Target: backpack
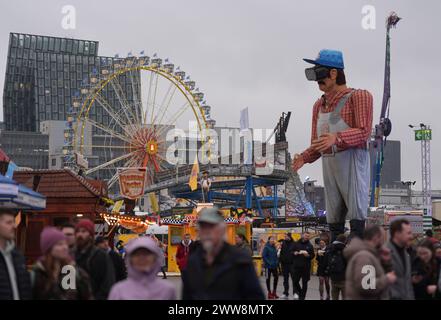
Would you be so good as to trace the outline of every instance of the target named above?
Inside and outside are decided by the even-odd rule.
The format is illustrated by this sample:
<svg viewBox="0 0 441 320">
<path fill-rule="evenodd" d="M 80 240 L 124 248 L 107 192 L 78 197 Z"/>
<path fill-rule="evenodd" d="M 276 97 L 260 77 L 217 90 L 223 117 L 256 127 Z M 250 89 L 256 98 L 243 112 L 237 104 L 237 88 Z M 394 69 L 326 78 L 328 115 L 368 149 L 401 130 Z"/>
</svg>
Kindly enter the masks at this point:
<svg viewBox="0 0 441 320">
<path fill-rule="evenodd" d="M 343 255 L 343 251 L 341 250 L 334 250 L 331 252 L 329 252 L 328 262 L 327 269 L 327 274 L 330 276 L 337 275 L 341 275 L 345 273 L 346 267 L 346 261 Z"/>
</svg>

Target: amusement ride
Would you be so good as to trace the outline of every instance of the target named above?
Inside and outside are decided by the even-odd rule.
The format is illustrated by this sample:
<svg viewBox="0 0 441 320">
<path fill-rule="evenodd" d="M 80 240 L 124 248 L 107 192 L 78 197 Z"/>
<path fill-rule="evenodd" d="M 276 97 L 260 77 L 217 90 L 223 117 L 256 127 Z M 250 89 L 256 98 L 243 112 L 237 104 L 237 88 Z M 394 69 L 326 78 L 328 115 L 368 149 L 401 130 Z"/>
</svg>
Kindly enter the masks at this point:
<svg viewBox="0 0 441 320">
<path fill-rule="evenodd" d="M 204 95 L 186 72 L 177 67 L 167 59 L 163 60 L 155 54 L 152 58 L 145 56 L 136 57 L 131 55 L 125 58 L 116 57 L 103 64 L 100 70 L 94 69 L 91 75 L 83 79 L 81 90 L 74 97 L 65 132 L 65 164 L 85 176 L 99 178 L 107 181 L 108 189 L 119 195 L 115 183 L 122 179 L 122 173 L 128 169 L 143 171 L 144 184 L 140 187 L 142 194 L 153 193 L 166 189 L 173 198 L 186 199 L 192 206 L 201 201 L 202 193 L 198 190 L 191 190 L 188 183 L 196 153 L 186 145 L 180 150 L 188 153 L 189 162 L 170 164 L 165 157 L 170 143 L 167 139 L 168 131 L 178 128 L 189 133 L 187 139 L 196 139 L 209 160 L 200 166 L 200 170 L 209 172 L 211 177 L 215 177 L 207 200 L 217 205 L 254 210 L 262 217 L 265 210 L 272 216 L 278 216 L 278 208 L 287 205 L 298 214 L 311 213 L 311 208 L 303 193 L 303 186 L 296 173 L 290 172 L 288 145 L 285 135 L 289 121 L 290 113 L 282 115 L 274 131 L 274 148 L 279 164 L 270 175 L 256 175 L 256 158 L 251 165 L 235 164 L 219 164 L 218 157 L 212 150 L 209 129 L 213 129 L 216 122 L 211 116 L 211 108 L 204 99 Z M 287 202 L 284 196 L 280 196 L 282 187 L 293 175 L 295 179 L 294 196 L 298 203 Z M 255 146 L 265 155 L 266 143 Z M 166 210 L 159 215 L 171 215 L 171 210 Z"/>
</svg>

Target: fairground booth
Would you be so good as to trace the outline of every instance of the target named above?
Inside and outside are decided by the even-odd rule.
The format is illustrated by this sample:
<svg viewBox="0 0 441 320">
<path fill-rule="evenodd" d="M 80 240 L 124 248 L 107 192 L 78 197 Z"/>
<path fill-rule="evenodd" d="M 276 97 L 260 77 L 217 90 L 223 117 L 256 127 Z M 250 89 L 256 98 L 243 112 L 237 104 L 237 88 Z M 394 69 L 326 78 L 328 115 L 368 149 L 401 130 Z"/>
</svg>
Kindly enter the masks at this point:
<svg viewBox="0 0 441 320">
<path fill-rule="evenodd" d="M 39 197 L 45 201 L 38 206 L 34 205 L 23 211 L 22 219 L 17 228 L 17 245 L 27 258 L 27 263 L 30 264 L 40 256 L 39 236 L 45 226 L 55 226 L 59 227 L 65 224 L 70 223 L 74 224 L 80 219 L 89 218 L 98 225 L 103 222 L 98 214 L 106 210 L 106 184 L 102 181 L 84 178 L 68 168 L 59 170 L 37 170 L 15 171 L 13 176 L 16 181 L 34 193 L 28 192 L 28 197 L 32 194 L 35 199 Z"/>
<path fill-rule="evenodd" d="M 183 239 L 185 234 L 189 233 L 192 239 L 197 239 L 197 221 L 200 211 L 204 208 L 214 206 L 210 203 L 199 203 L 192 213 L 179 217 L 161 219 L 161 224 L 168 225 L 168 271 L 173 272 L 179 272 L 179 270 L 175 256 L 178 246 Z M 225 222 L 227 226 L 227 232 L 226 239 L 228 243 L 235 244 L 235 238 L 236 234 L 243 234 L 250 243 L 252 232 L 252 220 L 244 219 L 237 219 L 230 216 L 230 210 L 221 210 L 225 218 Z"/>
<path fill-rule="evenodd" d="M 132 239 L 141 236 L 154 236 L 159 240 L 157 229 L 166 230 L 166 234 L 162 242 L 167 245 L 167 272 L 180 272 L 175 258 L 178 246 L 183 239 L 185 234 L 190 234 L 192 239 L 197 239 L 197 221 L 199 213 L 203 208 L 214 206 L 210 203 L 201 203 L 189 213 L 160 219 L 158 215 L 138 215 L 122 214 L 118 212 L 109 213 L 105 212 L 99 214 L 109 226 L 107 236 L 115 243 L 119 241 L 124 245 Z M 230 210 L 221 210 L 224 215 L 227 228 L 227 234 L 226 239 L 228 243 L 235 244 L 235 235 L 239 233 L 243 234 L 250 242 L 252 235 L 252 219 L 230 217 Z"/>
<path fill-rule="evenodd" d="M 26 230 L 29 226 L 28 216 L 30 212 L 40 212 L 46 208 L 46 197 L 34 188 L 26 186 L 12 179 L 13 172 L 16 167 L 3 152 L 0 152 L 0 211 L 4 211 L 13 212 L 16 216 L 15 220 L 17 228 L 17 236 L 16 234 L 17 245 L 22 249 L 35 243 L 35 239 L 26 238 Z"/>
</svg>

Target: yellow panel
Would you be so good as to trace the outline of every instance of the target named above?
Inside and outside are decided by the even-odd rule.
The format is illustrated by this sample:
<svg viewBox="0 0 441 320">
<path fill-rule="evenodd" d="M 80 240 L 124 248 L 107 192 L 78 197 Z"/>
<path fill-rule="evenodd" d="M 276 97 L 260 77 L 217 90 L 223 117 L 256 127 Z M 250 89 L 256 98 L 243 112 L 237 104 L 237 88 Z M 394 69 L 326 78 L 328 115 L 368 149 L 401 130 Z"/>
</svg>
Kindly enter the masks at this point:
<svg viewBox="0 0 441 320">
<path fill-rule="evenodd" d="M 170 245 L 169 243 L 168 248 L 168 266 L 167 271 L 170 272 L 180 272 L 180 271 L 177 264 L 176 259 L 177 246 L 175 245 Z"/>
<path fill-rule="evenodd" d="M 298 241 L 301 237 L 301 234 L 299 233 L 294 233 L 293 232 L 292 237 L 294 241 Z"/>
<path fill-rule="evenodd" d="M 194 242 L 197 238 L 198 236 L 197 228 L 194 226 L 188 226 L 186 229 L 186 233 L 189 233 L 191 237 L 191 238 Z"/>
<path fill-rule="evenodd" d="M 236 226 L 233 224 L 228 224 L 227 227 L 227 242 L 232 245 L 236 245 L 235 244 Z"/>
<path fill-rule="evenodd" d="M 123 241 L 123 244 L 124 246 L 131 240 L 138 237 L 138 234 L 122 234 L 117 236 L 119 242 L 119 240 Z"/>
<path fill-rule="evenodd" d="M 182 237 L 184 233 L 184 228 L 181 226 L 171 226 L 170 224 L 169 228 L 168 243 L 168 272 L 180 272 L 176 259 L 176 255 L 178 244 L 178 239 L 182 239 Z M 177 244 L 172 244 L 172 240 L 176 243 Z"/>
<path fill-rule="evenodd" d="M 262 275 L 262 257 L 260 256 L 253 256 L 253 263 L 255 267 L 258 278 L 259 277 Z"/>
</svg>

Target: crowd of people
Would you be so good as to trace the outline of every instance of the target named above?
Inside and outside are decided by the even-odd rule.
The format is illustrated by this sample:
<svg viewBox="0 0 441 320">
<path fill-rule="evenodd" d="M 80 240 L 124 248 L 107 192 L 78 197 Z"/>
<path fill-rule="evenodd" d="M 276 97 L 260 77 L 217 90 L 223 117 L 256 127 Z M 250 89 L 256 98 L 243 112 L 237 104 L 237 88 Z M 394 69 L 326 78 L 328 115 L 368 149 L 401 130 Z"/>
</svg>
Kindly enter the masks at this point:
<svg viewBox="0 0 441 320">
<path fill-rule="evenodd" d="M 427 231 L 425 237 L 415 242 L 410 223 L 405 219 L 398 219 L 391 222 L 389 232 L 389 240 L 386 242 L 386 232 L 382 227 L 375 225 L 367 226 L 362 239 L 356 236 L 347 238 L 345 234 L 339 234 L 331 244 L 327 233 L 323 233 L 316 240 L 316 249 L 309 241 L 310 236 L 309 232 L 304 232 L 298 241 L 294 241 L 290 233 L 286 233 L 284 239 L 280 241 L 279 246 L 274 237 L 270 236 L 263 250 L 262 255 L 266 276 L 268 299 L 277 299 L 277 285 L 279 274 L 283 275 L 283 293 L 282 298 L 289 299 L 290 278 L 292 282 L 293 299 L 305 300 L 312 269 L 311 264 L 315 256 L 317 263 L 316 274 L 319 280 L 319 292 L 321 300 L 387 300 L 424 300 L 441 299 L 441 242 L 433 237 L 432 231 Z M 271 289 L 271 278 L 275 279 Z"/>
<path fill-rule="evenodd" d="M 259 282 L 252 259 L 251 255 L 246 247 L 246 243 L 235 246 L 231 245 L 225 241 L 226 233 L 226 225 L 222 213 L 216 208 L 206 208 L 201 211 L 198 219 L 199 233 L 199 239 L 195 241 L 188 251 L 186 266 L 181 271 L 183 286 L 183 300 L 264 300 L 264 294 Z"/>
<path fill-rule="evenodd" d="M 116 249 L 112 248 L 108 238 L 95 235 L 95 224 L 90 220 L 85 219 L 80 221 L 75 225 L 67 224 L 61 227 L 45 227 L 40 234 L 40 249 L 41 255 L 28 271 L 25 258 L 14 245 L 15 231 L 15 218 L 13 212 L 0 212 L 0 300 L 77 300 L 150 299 L 176 299 L 175 287 L 156 276 L 161 269 L 165 278 L 165 246 L 159 241 L 153 237 L 141 237 L 129 242 L 125 249 L 119 241 Z"/>
<path fill-rule="evenodd" d="M 124 247 L 120 240 L 113 247 L 107 238 L 95 235 L 95 224 L 87 219 L 81 220 L 75 225 L 68 224 L 61 227 L 45 227 L 40 234 L 40 247 L 41 255 L 30 269 L 26 266 L 25 258 L 15 246 L 14 241 L 16 230 L 14 212 L 0 212 L 0 300 L 136 300 L 140 299 L 173 300 L 177 298 L 176 289 L 172 283 L 158 277 L 159 271 L 166 278 L 165 270 L 167 254 L 167 245 L 159 241 L 153 235 L 139 237 L 131 240 Z M 251 250 L 245 236 L 239 234 L 236 247 L 225 242 L 226 228 L 223 215 L 215 208 L 203 211 L 199 218 L 199 239 L 193 242 L 187 233 L 178 247 L 176 258 L 182 274 L 183 288 L 182 297 L 189 300 L 210 299 L 264 299 L 251 256 Z"/>
<path fill-rule="evenodd" d="M 294 241 L 290 233 L 286 233 L 283 240 L 277 242 L 274 236 L 269 237 L 262 251 L 262 257 L 266 278 L 267 296 L 265 296 L 252 259 L 252 250 L 244 234 L 237 234 L 235 246 L 226 242 L 226 225 L 220 211 L 216 208 L 208 208 L 201 211 L 198 221 L 198 238 L 192 241 L 190 234 L 185 234 L 177 249 L 176 258 L 182 277 L 182 298 L 186 300 L 249 300 L 278 299 L 278 287 L 279 275 L 283 275 L 283 292 L 280 297 L 288 300 L 291 286 L 293 299 L 306 300 L 314 258 L 317 263 L 316 274 L 319 279 L 320 300 L 392 299 L 397 300 L 424 300 L 441 299 L 441 244 L 430 231 L 415 244 L 410 223 L 404 219 L 394 220 L 390 225 L 388 241 L 384 229 L 379 226 L 367 226 L 362 239 L 341 234 L 330 244 L 328 233 L 322 233 L 313 246 L 310 232 L 303 232 L 299 240 Z M 95 235 L 95 224 L 89 220 L 81 220 L 75 225 L 65 225 L 61 228 L 45 227 L 40 234 L 40 245 L 41 257 L 28 269 L 24 257 L 14 246 L 15 219 L 13 213 L 0 212 L 0 299 L 21 300 L 90 300 L 177 299 L 176 287 L 159 276 L 161 271 L 165 279 L 167 247 L 152 235 L 135 238 L 123 246 L 120 241 L 113 247 L 107 238 Z"/>
<path fill-rule="evenodd" d="M 304 232 L 298 241 L 294 241 L 290 233 L 285 233 L 285 239 L 278 243 L 276 242 L 274 237 L 270 236 L 267 243 L 264 248 L 262 254 L 263 265 L 265 269 L 267 279 L 266 280 L 268 295 L 267 299 L 278 299 L 277 291 L 277 287 L 280 265 L 283 275 L 283 282 L 284 290 L 282 298 L 287 299 L 289 296 L 289 283 L 290 277 L 292 282 L 293 294 L 296 299 L 305 300 L 311 273 L 311 262 L 315 256 L 315 252 L 310 240 L 310 232 Z M 270 285 L 271 275 L 274 279 L 273 288 L 271 291 Z"/>
</svg>

